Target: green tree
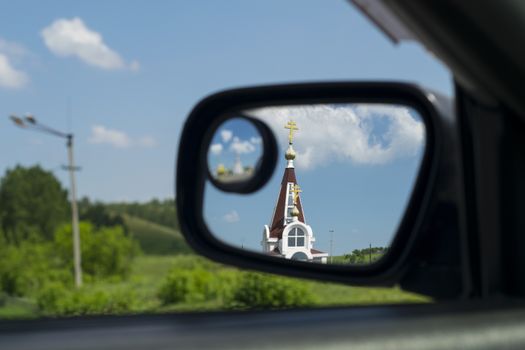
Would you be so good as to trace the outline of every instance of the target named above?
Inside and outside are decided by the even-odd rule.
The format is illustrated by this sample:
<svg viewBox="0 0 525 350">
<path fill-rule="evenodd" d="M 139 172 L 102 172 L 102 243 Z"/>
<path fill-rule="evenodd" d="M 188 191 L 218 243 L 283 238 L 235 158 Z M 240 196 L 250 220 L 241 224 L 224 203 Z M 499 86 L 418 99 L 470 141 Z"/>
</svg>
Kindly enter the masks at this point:
<svg viewBox="0 0 525 350">
<path fill-rule="evenodd" d="M 121 226 L 123 229 L 125 234 L 128 234 L 128 229 L 124 219 L 121 214 L 115 214 L 110 212 L 105 204 L 99 202 L 91 203 L 89 201 L 85 196 L 79 203 L 80 220 L 89 221 L 98 229 L 102 227 L 106 227 Z"/>
<path fill-rule="evenodd" d="M 67 191 L 63 189 L 60 183 L 51 172 L 45 171 L 39 166 L 25 167 L 17 166 L 13 169 L 8 169 L 0 182 L 0 221 L 6 242 L 18 244 L 22 241 L 32 236 L 52 240 L 54 232 L 58 226 L 68 220 L 69 208 L 67 198 Z"/>
<path fill-rule="evenodd" d="M 81 221 L 79 225 L 81 242 L 82 268 L 85 275 L 95 278 L 102 278 L 114 276 L 121 277 L 126 277 L 131 269 L 131 263 L 135 256 L 141 252 L 137 242 L 124 234 L 123 229 L 121 226 L 95 228 L 91 223 Z M 59 228 L 55 235 L 55 247 L 57 255 L 60 256 L 66 267 L 73 267 L 72 237 L 71 225 L 67 224 Z"/>
<path fill-rule="evenodd" d="M 369 264 L 371 256 L 373 262 L 379 259 L 387 252 L 388 248 L 386 247 L 370 247 L 372 248 L 358 249 L 353 250 L 351 253 L 344 255 L 345 261 L 350 264 Z"/>
</svg>

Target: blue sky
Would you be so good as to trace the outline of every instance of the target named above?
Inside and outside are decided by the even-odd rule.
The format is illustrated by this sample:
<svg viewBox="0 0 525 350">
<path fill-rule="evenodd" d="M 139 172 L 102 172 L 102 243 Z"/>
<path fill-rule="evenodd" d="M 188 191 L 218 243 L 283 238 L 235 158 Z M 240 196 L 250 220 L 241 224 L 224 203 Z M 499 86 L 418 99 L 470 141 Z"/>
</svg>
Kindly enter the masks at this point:
<svg viewBox="0 0 525 350">
<path fill-rule="evenodd" d="M 174 169 L 177 144 L 184 119 L 199 100 L 211 93 L 232 87 L 285 82 L 366 80 L 399 80 L 416 82 L 449 95 L 453 94 L 449 71 L 417 44 L 394 45 L 347 1 L 240 1 L 92 1 L 88 2 L 58 1 L 21 1 L 4 2 L 0 16 L 0 148 L 0 172 L 19 163 L 25 165 L 39 164 L 52 171 L 68 186 L 67 177 L 60 167 L 66 160 L 65 146 L 61 140 L 15 128 L 7 118 L 10 113 L 32 113 L 41 121 L 66 132 L 70 126 L 76 137 L 76 161 L 83 169 L 78 174 L 78 194 L 105 201 L 136 200 L 172 197 L 174 192 Z"/>
</svg>

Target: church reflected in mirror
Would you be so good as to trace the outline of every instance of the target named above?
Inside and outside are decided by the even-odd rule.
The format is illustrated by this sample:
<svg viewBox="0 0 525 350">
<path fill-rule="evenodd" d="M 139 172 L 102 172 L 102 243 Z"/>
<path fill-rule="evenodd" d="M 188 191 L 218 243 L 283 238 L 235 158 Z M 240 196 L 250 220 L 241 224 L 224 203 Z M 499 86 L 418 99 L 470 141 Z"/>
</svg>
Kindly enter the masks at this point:
<svg viewBox="0 0 525 350">
<path fill-rule="evenodd" d="M 263 252 L 270 255 L 289 259 L 322 263 L 326 263 L 328 255 L 327 253 L 314 249 L 315 237 L 311 226 L 306 223 L 303 207 L 300 196 L 301 190 L 296 178 L 294 164 L 296 153 L 293 148 L 293 142 L 294 132 L 298 130 L 297 124 L 293 121 L 289 121 L 284 128 L 289 129 L 289 144 L 285 156 L 287 163 L 281 183 L 280 189 L 270 225 L 265 225 L 261 243 Z"/>
</svg>

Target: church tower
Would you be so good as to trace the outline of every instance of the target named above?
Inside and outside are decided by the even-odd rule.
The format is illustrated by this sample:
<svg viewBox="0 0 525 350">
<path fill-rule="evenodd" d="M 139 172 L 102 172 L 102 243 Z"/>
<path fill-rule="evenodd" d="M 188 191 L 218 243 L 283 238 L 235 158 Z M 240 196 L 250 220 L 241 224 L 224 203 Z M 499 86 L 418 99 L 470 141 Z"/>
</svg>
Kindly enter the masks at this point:
<svg viewBox="0 0 525 350">
<path fill-rule="evenodd" d="M 294 166 L 294 161 L 296 154 L 293 148 L 293 140 L 294 132 L 298 130 L 296 123 L 290 120 L 285 127 L 289 132 L 289 145 L 285 155 L 287 163 L 281 183 L 280 189 L 270 225 L 265 224 L 261 244 L 264 252 L 271 255 L 283 257 L 288 259 L 326 263 L 328 254 L 314 249 L 315 238 L 311 227 L 306 224 L 302 203 L 299 195 L 302 191 L 297 182 Z"/>
</svg>

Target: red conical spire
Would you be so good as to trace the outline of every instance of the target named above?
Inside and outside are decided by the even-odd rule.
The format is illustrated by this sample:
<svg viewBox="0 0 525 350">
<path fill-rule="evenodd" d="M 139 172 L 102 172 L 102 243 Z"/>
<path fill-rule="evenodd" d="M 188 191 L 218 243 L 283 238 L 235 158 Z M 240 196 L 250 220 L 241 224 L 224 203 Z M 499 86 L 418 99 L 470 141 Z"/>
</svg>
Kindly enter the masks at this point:
<svg viewBox="0 0 525 350">
<path fill-rule="evenodd" d="M 296 154 L 292 147 L 293 141 L 293 132 L 298 129 L 294 121 L 289 121 L 285 128 L 289 129 L 289 146 L 285 154 L 285 158 L 288 162 L 281 183 L 279 194 L 273 215 L 270 227 L 270 237 L 281 239 L 284 227 L 293 220 L 292 211 L 295 205 L 300 213 L 297 217 L 299 221 L 305 223 L 304 215 L 300 197 L 298 196 L 295 202 L 293 189 L 297 186 L 297 183 L 293 161 L 294 161 Z"/>
</svg>

